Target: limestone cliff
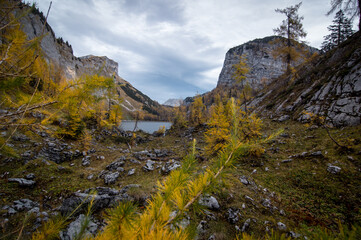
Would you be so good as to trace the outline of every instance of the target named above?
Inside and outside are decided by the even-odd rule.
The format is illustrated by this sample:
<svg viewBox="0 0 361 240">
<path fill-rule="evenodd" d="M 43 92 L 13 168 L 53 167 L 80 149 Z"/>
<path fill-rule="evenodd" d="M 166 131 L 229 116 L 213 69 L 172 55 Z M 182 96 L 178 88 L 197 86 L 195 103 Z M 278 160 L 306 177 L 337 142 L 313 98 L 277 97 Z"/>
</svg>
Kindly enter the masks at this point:
<svg viewBox="0 0 361 240">
<path fill-rule="evenodd" d="M 349 39 L 336 48 L 306 64 L 298 68 L 294 81 L 290 83 L 290 79 L 287 77 L 279 78 L 257 96 L 252 103 L 256 107 L 255 112 L 267 114 L 272 117 L 278 117 L 284 114 L 288 115 L 293 118 L 303 121 L 308 121 L 308 116 L 303 112 L 311 112 L 325 117 L 331 123 L 336 126 L 357 125 L 361 123 L 361 34 L 358 32 Z"/>
<path fill-rule="evenodd" d="M 239 56 L 245 56 L 250 71 L 247 75 L 247 80 L 255 90 L 262 87 L 266 83 L 271 81 L 269 80 L 276 78 L 285 72 L 287 65 L 280 58 L 276 58 L 271 54 L 275 48 L 280 45 L 272 43 L 277 39 L 282 37 L 271 36 L 260 39 L 256 39 L 230 49 L 226 54 L 223 66 L 218 80 L 217 87 L 232 87 L 236 82 L 232 79 L 233 71 L 234 73 L 233 65 L 239 63 Z M 304 46 L 311 54 L 318 50 L 305 45 Z M 296 65 L 300 64 L 303 61 L 298 61 Z"/>
<path fill-rule="evenodd" d="M 57 38 L 49 24 L 44 25 L 45 19 L 44 14 L 35 9 L 24 17 L 20 19 L 23 31 L 26 33 L 29 39 L 41 36 L 43 34 L 41 45 L 44 57 L 48 63 L 53 65 L 62 71 L 64 75 L 67 79 L 74 79 L 86 74 L 90 75 L 97 74 L 108 77 L 113 77 L 118 86 L 117 92 L 123 100 L 122 105 L 125 112 L 129 115 L 133 112 L 139 110 L 143 110 L 155 119 L 162 118 L 159 113 L 162 107 L 161 105 L 136 89 L 128 82 L 118 75 L 118 63 L 105 56 L 95 56 L 91 55 L 80 57 L 73 56 L 73 49 L 69 43 L 61 38 Z M 28 6 L 24 5 L 25 9 Z"/>
</svg>

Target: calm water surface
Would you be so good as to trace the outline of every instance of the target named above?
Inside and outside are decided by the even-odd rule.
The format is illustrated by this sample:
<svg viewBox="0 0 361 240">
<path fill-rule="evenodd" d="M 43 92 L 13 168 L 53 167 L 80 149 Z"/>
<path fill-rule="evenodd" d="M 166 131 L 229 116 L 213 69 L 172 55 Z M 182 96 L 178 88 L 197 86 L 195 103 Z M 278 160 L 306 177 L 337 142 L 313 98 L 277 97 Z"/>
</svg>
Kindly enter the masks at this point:
<svg viewBox="0 0 361 240">
<path fill-rule="evenodd" d="M 158 130 L 161 126 L 165 126 L 166 130 L 168 130 L 172 125 L 172 123 L 171 122 L 159 121 L 139 121 L 138 120 L 136 132 L 137 130 L 141 130 L 150 134 Z M 133 131 L 135 126 L 135 121 L 131 120 L 123 120 L 121 123 L 120 128 L 125 131 Z"/>
</svg>

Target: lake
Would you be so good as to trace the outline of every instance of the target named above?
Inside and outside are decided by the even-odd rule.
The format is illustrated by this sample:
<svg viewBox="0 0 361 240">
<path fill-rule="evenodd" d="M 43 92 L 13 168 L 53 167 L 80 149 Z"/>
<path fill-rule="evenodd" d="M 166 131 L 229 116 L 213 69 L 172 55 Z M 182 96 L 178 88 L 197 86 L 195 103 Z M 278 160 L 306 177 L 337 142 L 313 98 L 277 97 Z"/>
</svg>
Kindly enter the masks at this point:
<svg viewBox="0 0 361 240">
<path fill-rule="evenodd" d="M 144 131 L 144 132 L 152 134 L 154 132 L 158 130 L 161 126 L 165 126 L 166 130 L 171 129 L 169 128 L 173 125 L 172 124 L 171 122 L 159 121 L 138 121 L 137 125 L 137 129 L 134 131 L 140 130 Z M 125 131 L 133 131 L 135 126 L 135 122 L 137 121 L 131 120 L 124 120 L 121 122 L 120 129 L 121 129 Z"/>
</svg>

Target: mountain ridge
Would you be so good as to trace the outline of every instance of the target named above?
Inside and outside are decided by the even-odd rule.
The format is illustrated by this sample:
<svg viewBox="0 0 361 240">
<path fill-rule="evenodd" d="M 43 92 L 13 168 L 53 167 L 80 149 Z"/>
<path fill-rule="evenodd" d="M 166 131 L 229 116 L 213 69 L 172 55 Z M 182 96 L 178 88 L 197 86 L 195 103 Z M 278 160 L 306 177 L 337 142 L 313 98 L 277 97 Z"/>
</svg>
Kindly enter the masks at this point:
<svg viewBox="0 0 361 240">
<path fill-rule="evenodd" d="M 45 22 L 45 18 L 42 12 L 35 8 L 31 12 L 22 18 L 20 20 L 23 30 L 29 39 L 42 36 L 41 45 L 44 56 L 48 63 L 54 65 L 57 69 L 61 71 L 67 80 L 78 78 L 84 75 L 92 75 L 96 74 L 107 77 L 113 77 L 117 85 L 117 93 L 124 100 L 121 104 L 126 118 L 133 118 L 134 113 L 138 111 L 143 111 L 145 114 L 147 119 L 155 119 L 153 120 L 165 119 L 167 114 L 163 115 L 166 111 L 164 107 L 137 89 L 130 83 L 118 75 L 118 70 L 119 64 L 106 56 L 99 56 L 89 55 L 78 57 L 74 56 L 72 47 L 66 40 L 66 42 L 60 37 L 56 37 L 55 33 L 49 24 Z M 30 7 L 24 4 L 25 9 Z"/>
</svg>

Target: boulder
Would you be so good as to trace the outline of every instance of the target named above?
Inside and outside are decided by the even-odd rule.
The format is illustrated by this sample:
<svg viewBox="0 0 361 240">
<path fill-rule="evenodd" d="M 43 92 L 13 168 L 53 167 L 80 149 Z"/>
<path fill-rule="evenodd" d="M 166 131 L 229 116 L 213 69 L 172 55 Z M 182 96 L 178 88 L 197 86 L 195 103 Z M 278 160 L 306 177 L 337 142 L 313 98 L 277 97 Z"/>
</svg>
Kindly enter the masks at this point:
<svg viewBox="0 0 361 240">
<path fill-rule="evenodd" d="M 91 162 L 91 160 L 90 162 L 91 156 L 87 155 L 89 156 L 85 156 L 82 160 L 82 166 L 89 166 Z"/>
<path fill-rule="evenodd" d="M 282 222 L 278 222 L 277 224 L 277 228 L 281 231 L 286 231 L 287 230 L 287 226 L 283 223 Z"/>
<path fill-rule="evenodd" d="M 332 174 L 336 174 L 340 172 L 341 170 L 341 168 L 340 167 L 329 164 L 327 168 L 327 171 L 331 173 Z"/>
<path fill-rule="evenodd" d="M 133 168 L 129 170 L 127 175 L 130 176 L 135 174 L 135 168 Z"/>
<path fill-rule="evenodd" d="M 218 202 L 216 198 L 212 196 L 204 196 L 199 199 L 199 204 L 208 208 L 209 209 L 218 210 L 220 207 Z"/>
<path fill-rule="evenodd" d="M 154 166 L 155 162 L 151 160 L 147 160 L 145 165 L 143 166 L 143 170 L 149 172 L 147 171 L 152 171 L 154 170 Z"/>
<path fill-rule="evenodd" d="M 108 185 L 113 184 L 114 184 L 119 177 L 120 175 L 120 173 L 116 171 L 117 172 L 112 172 L 105 175 L 104 176 L 104 183 Z"/>
<path fill-rule="evenodd" d="M 59 210 L 64 216 L 68 215 L 78 208 L 75 214 L 77 214 L 83 211 L 86 211 L 89 203 L 93 200 L 93 205 L 92 210 L 95 212 L 101 211 L 105 208 L 113 207 L 121 201 L 131 200 L 126 191 L 126 189 L 121 191 L 114 189 L 106 187 L 97 187 L 95 188 L 91 188 L 86 190 L 82 192 L 77 192 L 73 193 L 70 197 L 65 199 L 62 204 Z"/>
<path fill-rule="evenodd" d="M 226 218 L 228 222 L 232 224 L 236 224 L 239 220 L 240 209 L 236 208 L 228 208 L 226 214 Z"/>
<path fill-rule="evenodd" d="M 60 232 L 60 239 L 63 240 L 68 240 L 79 239 L 75 237 L 81 232 L 82 226 L 87 219 L 86 220 L 87 217 L 83 214 L 82 214 L 78 216 L 78 218 L 69 224 L 66 230 Z M 98 225 L 89 217 L 90 218 L 86 228 L 83 235 L 83 238 L 89 238 L 93 237 L 96 233 L 98 229 Z"/>
<path fill-rule="evenodd" d="M 172 159 L 165 163 L 165 164 L 161 169 L 161 173 L 165 175 L 167 175 L 172 171 L 180 167 L 181 167 L 181 166 L 180 162 Z"/>
<path fill-rule="evenodd" d="M 33 180 L 29 180 L 22 178 L 10 178 L 9 177 L 8 182 L 17 182 L 21 188 L 22 187 L 29 188 L 33 188 L 35 186 L 36 182 Z"/>
<path fill-rule="evenodd" d="M 124 172 L 124 169 L 121 167 L 124 166 L 125 162 L 122 160 L 118 160 L 116 161 L 115 161 L 109 164 L 106 168 L 107 170 L 112 171 L 118 171 L 120 170 L 121 172 L 122 168 Z"/>
</svg>

